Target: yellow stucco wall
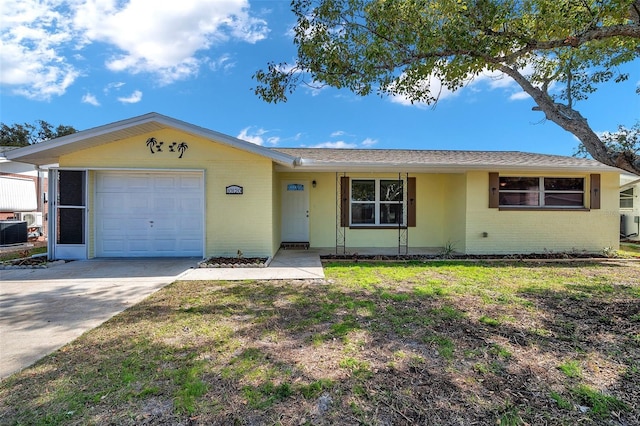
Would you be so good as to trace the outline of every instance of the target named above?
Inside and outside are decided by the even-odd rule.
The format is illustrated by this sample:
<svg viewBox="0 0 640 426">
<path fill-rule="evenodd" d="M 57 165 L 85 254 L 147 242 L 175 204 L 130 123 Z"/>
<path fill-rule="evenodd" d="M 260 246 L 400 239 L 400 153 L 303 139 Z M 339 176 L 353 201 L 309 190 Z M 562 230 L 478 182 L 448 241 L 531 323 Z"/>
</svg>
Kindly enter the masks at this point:
<svg viewBox="0 0 640 426">
<path fill-rule="evenodd" d="M 469 172 L 466 177 L 467 187 L 466 204 L 467 202 L 465 244 L 467 254 L 495 254 L 544 252 L 549 251 L 556 252 L 578 250 L 585 250 L 591 252 L 599 252 L 608 247 L 615 249 L 619 248 L 619 173 L 601 173 L 601 208 L 588 211 L 542 211 L 538 210 L 508 211 L 488 208 L 488 172 Z M 587 206 L 590 191 L 588 174 L 569 174 L 553 173 L 553 177 L 584 177 L 586 182 L 585 195 Z M 540 176 L 524 173 L 510 172 L 509 175 Z M 487 237 L 482 236 L 483 231 L 487 233 Z"/>
<path fill-rule="evenodd" d="M 273 176 L 273 163 L 269 159 L 185 133 L 168 129 L 102 145 L 94 148 L 78 151 L 60 158 L 60 167 L 105 168 L 155 170 L 204 170 L 206 214 L 205 227 L 205 256 L 224 255 L 234 257 L 239 249 L 247 256 L 268 256 L 274 254 L 274 244 L 272 238 L 274 208 L 272 204 Z M 182 158 L 178 158 L 179 154 L 168 152 L 167 145 L 174 141 L 185 142 L 189 145 Z M 154 137 L 159 141 L 164 141 L 163 152 L 152 154 L 145 142 L 150 137 Z M 244 189 L 244 195 L 225 195 L 225 188 L 229 185 L 241 185 Z M 90 231 L 89 249 L 93 250 L 94 233 Z M 93 193 L 93 188 L 88 192 Z"/>
<path fill-rule="evenodd" d="M 458 237 L 459 232 L 449 233 L 448 222 L 464 217 L 464 211 L 449 212 L 464 206 L 464 180 L 461 175 L 425 174 L 411 174 L 416 180 L 416 206 L 417 226 L 408 228 L 409 246 L 414 247 L 443 247 L 449 239 Z M 276 178 L 281 182 L 291 180 L 305 180 L 309 182 L 315 180 L 317 184 L 315 188 L 310 188 L 309 210 L 310 218 L 310 246 L 315 247 L 335 247 L 336 241 L 337 205 L 338 201 L 337 186 L 339 179 L 335 173 L 317 172 L 279 172 Z M 398 246 L 398 229 L 354 229 L 345 228 L 346 246 L 350 248 L 367 247 L 386 247 L 393 248 Z M 370 173 L 347 173 L 348 178 L 380 178 L 397 179 L 398 174 Z M 453 205 L 447 197 L 452 185 L 462 186 L 462 190 L 457 190 L 458 195 Z"/>
<path fill-rule="evenodd" d="M 466 232 L 467 226 L 466 219 L 467 199 L 466 174 L 450 174 L 445 176 L 443 185 L 444 191 L 444 195 L 442 200 L 444 211 L 444 222 L 443 226 L 444 234 L 442 246 L 456 251 L 462 253 L 466 252 Z"/>
<path fill-rule="evenodd" d="M 495 254 L 582 250 L 598 252 L 607 247 L 618 248 L 618 173 L 601 173 L 601 209 L 588 211 L 507 211 L 488 208 L 488 171 L 441 174 L 410 174 L 416 178 L 417 204 L 417 226 L 408 229 L 409 247 L 449 247 L 458 252 L 473 254 Z M 337 179 L 335 173 L 313 173 L 281 172 L 276 174 L 276 180 L 316 180 L 318 186 L 310 189 L 310 243 L 312 247 L 334 247 L 336 242 L 336 229 Z M 394 229 L 353 229 L 345 228 L 347 248 L 370 247 L 398 247 L 398 231 Z M 397 178 L 397 174 L 346 173 L 351 178 Z M 589 174 L 569 174 L 553 173 L 552 176 L 584 177 L 588 186 Z M 510 175 L 534 175 L 511 171 Z M 588 205 L 589 190 L 587 186 L 585 197 Z M 484 231 L 489 236 L 483 237 Z"/>
</svg>

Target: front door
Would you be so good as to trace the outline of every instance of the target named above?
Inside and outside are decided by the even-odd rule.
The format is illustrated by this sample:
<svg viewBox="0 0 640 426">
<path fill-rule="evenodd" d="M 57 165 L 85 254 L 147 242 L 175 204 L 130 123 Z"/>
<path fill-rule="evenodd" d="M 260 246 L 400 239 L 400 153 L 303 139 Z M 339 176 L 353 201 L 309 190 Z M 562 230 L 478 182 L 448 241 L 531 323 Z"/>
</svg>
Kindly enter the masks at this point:
<svg viewBox="0 0 640 426">
<path fill-rule="evenodd" d="M 309 242 L 309 185 L 308 181 L 284 181 L 282 184 L 282 222 L 281 226 L 282 232 L 282 242 Z"/>
</svg>

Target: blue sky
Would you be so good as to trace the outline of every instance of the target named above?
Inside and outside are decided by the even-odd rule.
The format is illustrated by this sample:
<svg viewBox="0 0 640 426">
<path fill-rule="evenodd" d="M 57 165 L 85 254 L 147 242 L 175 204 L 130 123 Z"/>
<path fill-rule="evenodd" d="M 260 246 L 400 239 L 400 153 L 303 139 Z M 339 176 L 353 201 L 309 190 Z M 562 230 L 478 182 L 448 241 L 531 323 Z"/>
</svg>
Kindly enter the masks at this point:
<svg viewBox="0 0 640 426">
<path fill-rule="evenodd" d="M 251 89 L 257 83 L 250 77 L 270 61 L 292 63 L 296 59 L 291 33 L 295 21 L 287 0 L 4 0 L 0 8 L 0 120 L 6 124 L 23 123 L 41 119 L 55 125 L 64 124 L 82 130 L 154 111 L 265 146 L 490 150 L 512 150 L 571 155 L 579 142 L 553 123 L 544 121 L 542 113 L 530 110 L 535 105 L 510 79 L 483 76 L 456 93 L 445 93 L 436 107 L 409 105 L 401 99 L 355 96 L 349 92 L 326 88 L 319 90 L 301 87 L 283 104 L 268 104 L 256 97 Z M 629 127 L 640 118 L 640 97 L 634 93 L 640 82 L 640 64 L 638 60 L 622 69 L 632 74 L 627 82 L 605 86 L 577 107 L 597 132 L 614 131 L 620 123 Z"/>
</svg>

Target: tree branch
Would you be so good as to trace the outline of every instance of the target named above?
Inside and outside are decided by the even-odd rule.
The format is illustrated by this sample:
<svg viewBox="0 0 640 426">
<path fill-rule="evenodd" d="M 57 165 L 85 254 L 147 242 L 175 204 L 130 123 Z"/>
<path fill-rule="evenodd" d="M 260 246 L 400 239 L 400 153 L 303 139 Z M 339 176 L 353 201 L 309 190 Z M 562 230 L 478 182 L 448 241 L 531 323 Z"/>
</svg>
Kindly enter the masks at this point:
<svg viewBox="0 0 640 426">
<path fill-rule="evenodd" d="M 640 175 L 640 156 L 630 151 L 610 151 L 595 132 L 589 126 L 586 119 L 577 111 L 566 105 L 555 102 L 547 93 L 536 87 L 517 70 L 505 65 L 499 65 L 498 69 L 515 80 L 521 86 L 525 92 L 531 96 L 537 105 L 534 109 L 544 112 L 546 118 L 577 137 L 582 143 L 589 154 L 596 160 L 604 164 L 622 169 Z"/>
</svg>

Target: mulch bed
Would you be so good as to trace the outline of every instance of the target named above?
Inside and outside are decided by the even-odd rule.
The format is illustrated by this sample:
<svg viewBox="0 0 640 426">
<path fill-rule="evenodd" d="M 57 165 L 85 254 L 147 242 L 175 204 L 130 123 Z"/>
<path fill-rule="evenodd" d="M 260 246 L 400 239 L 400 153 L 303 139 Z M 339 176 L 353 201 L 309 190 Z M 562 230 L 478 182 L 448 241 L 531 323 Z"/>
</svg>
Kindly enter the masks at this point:
<svg viewBox="0 0 640 426">
<path fill-rule="evenodd" d="M 266 267 L 267 265 L 268 258 L 264 257 L 211 257 L 199 263 L 199 268 L 243 268 L 252 267 L 257 268 Z"/>
<path fill-rule="evenodd" d="M 469 255 L 461 254 L 439 255 L 440 254 L 428 255 L 423 254 L 417 255 L 368 255 L 355 253 L 351 254 L 340 254 L 320 255 L 321 259 L 329 261 L 334 260 L 365 261 L 419 261 L 442 260 L 556 260 L 579 259 L 604 259 L 609 258 L 603 254 L 591 253 L 574 252 L 566 253 L 550 253 L 513 254 L 505 255 Z"/>
</svg>

